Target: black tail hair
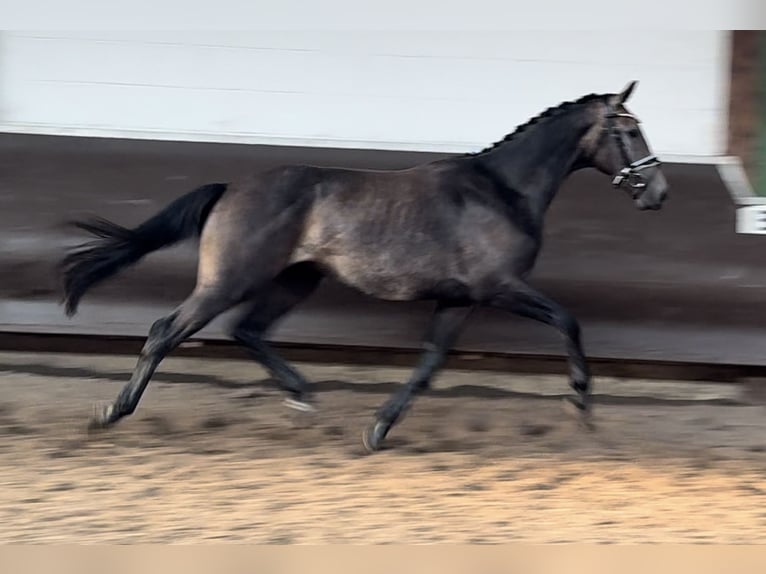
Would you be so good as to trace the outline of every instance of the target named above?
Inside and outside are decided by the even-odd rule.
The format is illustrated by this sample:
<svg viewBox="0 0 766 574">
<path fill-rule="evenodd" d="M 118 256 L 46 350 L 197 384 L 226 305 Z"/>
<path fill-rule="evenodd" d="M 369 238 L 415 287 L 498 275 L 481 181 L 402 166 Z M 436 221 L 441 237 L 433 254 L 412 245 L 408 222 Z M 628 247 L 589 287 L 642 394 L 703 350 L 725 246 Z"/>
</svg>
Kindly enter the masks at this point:
<svg viewBox="0 0 766 574">
<path fill-rule="evenodd" d="M 64 282 L 64 294 L 62 303 L 66 305 L 66 314 L 71 317 L 76 313 L 79 301 L 88 289 L 138 261 L 147 254 L 200 234 L 211 209 L 227 189 L 227 183 L 213 183 L 198 188 L 176 199 L 157 214 L 134 229 L 129 229 L 100 218 L 74 222 L 74 225 L 98 237 L 98 239 L 76 246 L 62 259 L 61 266 Z"/>
</svg>

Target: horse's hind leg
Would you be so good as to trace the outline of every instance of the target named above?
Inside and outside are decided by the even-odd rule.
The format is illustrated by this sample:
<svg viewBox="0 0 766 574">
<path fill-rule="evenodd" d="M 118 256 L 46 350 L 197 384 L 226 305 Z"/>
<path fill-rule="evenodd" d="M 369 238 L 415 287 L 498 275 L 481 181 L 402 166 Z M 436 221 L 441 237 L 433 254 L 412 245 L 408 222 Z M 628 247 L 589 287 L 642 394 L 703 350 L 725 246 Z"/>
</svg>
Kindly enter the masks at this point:
<svg viewBox="0 0 766 574">
<path fill-rule="evenodd" d="M 114 402 L 97 412 L 90 424 L 91 429 L 104 428 L 113 424 L 134 412 L 155 370 L 165 356 L 178 346 L 181 342 L 201 329 L 215 317 L 229 308 L 236 301 L 231 299 L 228 294 L 219 289 L 198 287 L 187 300 L 182 303 L 176 310 L 167 316 L 156 321 L 152 326 L 129 383 L 125 385 Z"/>
<path fill-rule="evenodd" d="M 363 433 L 363 444 L 368 451 L 378 450 L 389 431 L 411 404 L 415 396 L 429 387 L 432 378 L 445 361 L 449 349 L 455 341 L 465 321 L 472 312 L 473 307 L 459 307 L 438 305 L 431 320 L 424 344 L 425 349 L 416 368 L 409 381 L 394 394 L 378 411 L 375 423 Z"/>
<path fill-rule="evenodd" d="M 260 292 L 247 312 L 239 321 L 231 332 L 233 338 L 248 349 L 256 360 L 267 369 L 285 391 L 289 393 L 288 405 L 299 410 L 310 410 L 310 406 L 307 395 L 308 384 L 304 377 L 289 364 L 264 341 L 263 337 L 266 331 L 280 318 L 315 291 L 323 277 L 322 272 L 311 263 L 300 263 L 287 268 Z"/>
<path fill-rule="evenodd" d="M 305 204 L 297 203 L 284 209 L 277 210 L 246 190 L 240 193 L 230 191 L 216 206 L 208 218 L 200 239 L 197 284 L 193 293 L 176 311 L 153 324 L 130 381 L 122 390 L 114 403 L 98 414 L 92 423 L 92 427 L 104 427 L 112 424 L 134 411 L 153 373 L 164 357 L 186 339 L 201 329 L 218 315 L 240 303 L 274 279 L 285 266 L 300 233 Z"/>
</svg>

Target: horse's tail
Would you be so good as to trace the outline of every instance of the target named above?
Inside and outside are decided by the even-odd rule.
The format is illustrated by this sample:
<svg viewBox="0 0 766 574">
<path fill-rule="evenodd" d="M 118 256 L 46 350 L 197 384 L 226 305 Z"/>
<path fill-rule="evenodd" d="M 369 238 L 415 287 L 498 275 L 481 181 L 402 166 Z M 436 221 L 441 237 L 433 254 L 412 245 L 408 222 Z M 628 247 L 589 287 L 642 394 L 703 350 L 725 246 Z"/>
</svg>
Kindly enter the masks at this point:
<svg viewBox="0 0 766 574">
<path fill-rule="evenodd" d="M 64 291 L 63 302 L 68 316 L 75 315 L 80 299 L 90 287 L 110 277 L 122 269 L 135 263 L 149 253 L 172 245 L 178 242 L 200 234 L 211 209 L 227 189 L 227 184 L 213 183 L 198 188 L 178 198 L 154 216 L 135 228 L 128 229 L 101 218 L 74 222 L 74 225 L 98 237 L 94 240 L 77 246 L 71 250 L 60 263 L 64 281 Z"/>
</svg>

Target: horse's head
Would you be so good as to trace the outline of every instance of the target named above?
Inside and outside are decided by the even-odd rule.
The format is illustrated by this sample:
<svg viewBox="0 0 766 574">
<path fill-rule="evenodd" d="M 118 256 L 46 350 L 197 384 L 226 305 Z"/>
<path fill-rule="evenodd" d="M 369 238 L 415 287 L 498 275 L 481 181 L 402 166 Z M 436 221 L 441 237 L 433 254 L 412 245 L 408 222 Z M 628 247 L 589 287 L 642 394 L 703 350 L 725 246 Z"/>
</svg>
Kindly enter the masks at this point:
<svg viewBox="0 0 766 574">
<path fill-rule="evenodd" d="M 608 105 L 602 110 L 603 116 L 598 123 L 601 127 L 597 141 L 597 147 L 591 156 L 593 167 L 613 177 L 613 186 L 627 188 L 639 209 L 659 209 L 667 196 L 669 187 L 660 167 L 660 161 L 653 155 L 640 127 L 640 122 L 634 115 L 628 112 L 624 105 L 636 87 L 637 81 L 632 81 L 622 92 L 609 96 L 606 101 Z"/>
</svg>

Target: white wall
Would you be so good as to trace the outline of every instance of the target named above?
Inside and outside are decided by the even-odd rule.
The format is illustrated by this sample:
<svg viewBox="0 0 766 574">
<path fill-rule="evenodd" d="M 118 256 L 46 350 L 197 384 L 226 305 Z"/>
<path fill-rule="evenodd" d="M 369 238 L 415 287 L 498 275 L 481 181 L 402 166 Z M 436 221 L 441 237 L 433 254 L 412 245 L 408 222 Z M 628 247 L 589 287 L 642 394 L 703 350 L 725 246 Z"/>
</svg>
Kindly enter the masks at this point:
<svg viewBox="0 0 766 574">
<path fill-rule="evenodd" d="M 454 32 L 317 32 L 208 32 L 136 33 L 4 32 L 0 38 L 0 131 L 214 141 L 456 151 L 477 149 L 491 143 L 548 106 L 592 92 L 618 91 L 632 78 L 641 82 L 630 107 L 642 118 L 654 150 L 665 156 L 714 156 L 725 152 L 728 37 L 727 31 L 651 31 L 626 35 L 621 31 Z"/>
</svg>

